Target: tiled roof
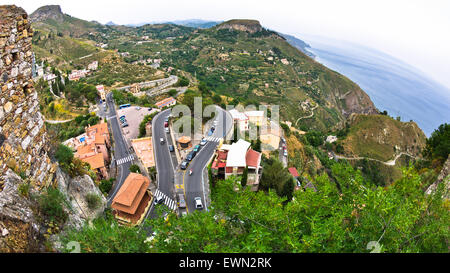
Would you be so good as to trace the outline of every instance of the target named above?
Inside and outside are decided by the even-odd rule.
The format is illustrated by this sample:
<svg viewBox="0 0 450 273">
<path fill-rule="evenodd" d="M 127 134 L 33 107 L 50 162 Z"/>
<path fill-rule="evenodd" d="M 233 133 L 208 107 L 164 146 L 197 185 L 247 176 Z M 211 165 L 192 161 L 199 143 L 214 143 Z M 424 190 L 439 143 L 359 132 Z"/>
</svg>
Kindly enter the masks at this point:
<svg viewBox="0 0 450 273">
<path fill-rule="evenodd" d="M 177 101 L 172 97 L 168 97 L 170 98 L 163 99 L 163 100 L 156 103 L 154 104 L 158 107 L 161 108 L 175 101 Z"/>
<path fill-rule="evenodd" d="M 134 214 L 142 200 L 145 193 L 148 187 L 150 182 L 148 178 L 142 175 L 134 173 L 130 173 L 119 190 L 117 194 L 113 200 L 111 207 L 114 209 L 130 214 Z"/>
<path fill-rule="evenodd" d="M 99 153 L 92 156 L 81 159 L 83 161 L 89 164 L 93 170 L 98 168 L 105 167 L 105 162 L 102 153 Z"/>
<path fill-rule="evenodd" d="M 248 167 L 255 167 L 255 168 L 259 166 L 261 155 L 262 154 L 258 152 L 251 149 L 250 148 L 247 152 L 246 157 L 246 163 Z"/>
<path fill-rule="evenodd" d="M 297 172 L 296 168 L 292 167 L 287 170 L 291 173 L 291 175 L 295 177 L 299 177 L 298 170 Z"/>
<path fill-rule="evenodd" d="M 76 153 L 76 157 L 82 157 L 87 154 L 94 153 L 96 153 L 95 143 L 91 143 L 91 144 L 79 146 Z"/>
</svg>

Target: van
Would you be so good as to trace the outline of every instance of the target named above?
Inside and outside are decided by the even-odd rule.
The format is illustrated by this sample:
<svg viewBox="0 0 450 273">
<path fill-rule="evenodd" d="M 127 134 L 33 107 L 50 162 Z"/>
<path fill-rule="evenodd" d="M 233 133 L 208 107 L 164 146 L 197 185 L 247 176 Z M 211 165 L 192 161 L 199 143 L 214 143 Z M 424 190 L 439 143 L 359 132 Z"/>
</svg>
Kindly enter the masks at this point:
<svg viewBox="0 0 450 273">
<path fill-rule="evenodd" d="M 186 208 L 186 203 L 184 197 L 184 195 L 182 194 L 178 194 L 179 204 L 179 208 Z"/>
</svg>

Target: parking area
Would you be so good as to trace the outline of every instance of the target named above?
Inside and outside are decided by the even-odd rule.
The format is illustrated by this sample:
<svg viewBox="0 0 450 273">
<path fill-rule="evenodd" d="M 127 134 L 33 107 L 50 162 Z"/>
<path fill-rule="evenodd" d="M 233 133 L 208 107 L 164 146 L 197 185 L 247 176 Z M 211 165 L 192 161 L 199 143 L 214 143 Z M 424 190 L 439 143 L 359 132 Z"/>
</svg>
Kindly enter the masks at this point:
<svg viewBox="0 0 450 273">
<path fill-rule="evenodd" d="M 121 116 L 125 116 L 125 122 L 129 125 L 126 127 L 122 127 L 124 137 L 125 137 L 126 141 L 130 144 L 131 139 L 136 139 L 139 135 L 139 124 L 141 123 L 145 116 L 159 111 L 158 109 L 153 109 L 149 112 L 149 108 L 136 106 L 132 106 L 122 109 L 118 109 L 117 113 L 119 120 Z M 122 122 L 119 122 L 121 125 L 122 126 Z"/>
</svg>

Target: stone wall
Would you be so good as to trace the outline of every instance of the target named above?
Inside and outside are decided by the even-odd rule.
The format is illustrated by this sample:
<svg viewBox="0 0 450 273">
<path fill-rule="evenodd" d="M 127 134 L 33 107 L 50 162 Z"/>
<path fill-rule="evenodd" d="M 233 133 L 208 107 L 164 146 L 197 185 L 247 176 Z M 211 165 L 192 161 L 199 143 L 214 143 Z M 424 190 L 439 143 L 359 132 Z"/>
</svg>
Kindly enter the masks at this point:
<svg viewBox="0 0 450 273">
<path fill-rule="evenodd" d="M 0 84 L 1 88 L 0 95 L 0 176 L 2 176 L 10 169 L 17 173 L 31 178 L 33 184 L 38 188 L 48 185 L 52 182 L 56 166 L 50 160 L 47 153 L 49 143 L 46 132 L 43 117 L 39 111 L 38 95 L 33 86 L 31 75 L 32 54 L 31 46 L 33 31 L 25 11 L 21 8 L 11 5 L 0 6 Z M 0 192 L 3 187 L 4 181 L 0 181 Z"/>
</svg>

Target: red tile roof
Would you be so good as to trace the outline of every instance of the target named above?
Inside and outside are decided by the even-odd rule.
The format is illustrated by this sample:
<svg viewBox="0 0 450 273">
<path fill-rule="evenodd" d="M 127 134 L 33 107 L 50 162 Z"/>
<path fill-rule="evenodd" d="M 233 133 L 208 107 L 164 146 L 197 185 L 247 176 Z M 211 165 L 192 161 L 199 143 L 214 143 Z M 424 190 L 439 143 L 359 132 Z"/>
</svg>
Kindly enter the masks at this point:
<svg viewBox="0 0 450 273">
<path fill-rule="evenodd" d="M 246 165 L 249 167 L 255 167 L 255 168 L 259 166 L 261 155 L 262 154 L 258 152 L 251 149 L 250 148 L 247 152 L 246 157 Z"/>
<path fill-rule="evenodd" d="M 295 177 L 299 177 L 298 170 L 297 172 L 296 168 L 292 167 L 287 170 L 291 173 L 291 175 Z"/>
<path fill-rule="evenodd" d="M 92 156 L 81 159 L 84 162 L 88 163 L 90 166 L 92 170 L 99 169 L 97 168 L 105 167 L 105 162 L 102 153 L 99 153 Z"/>
<path fill-rule="evenodd" d="M 130 173 L 119 190 L 117 194 L 113 200 L 111 207 L 114 209 L 130 214 L 134 214 L 139 206 L 146 192 L 150 182 L 148 178 L 142 175 L 134 173 Z"/>
</svg>

